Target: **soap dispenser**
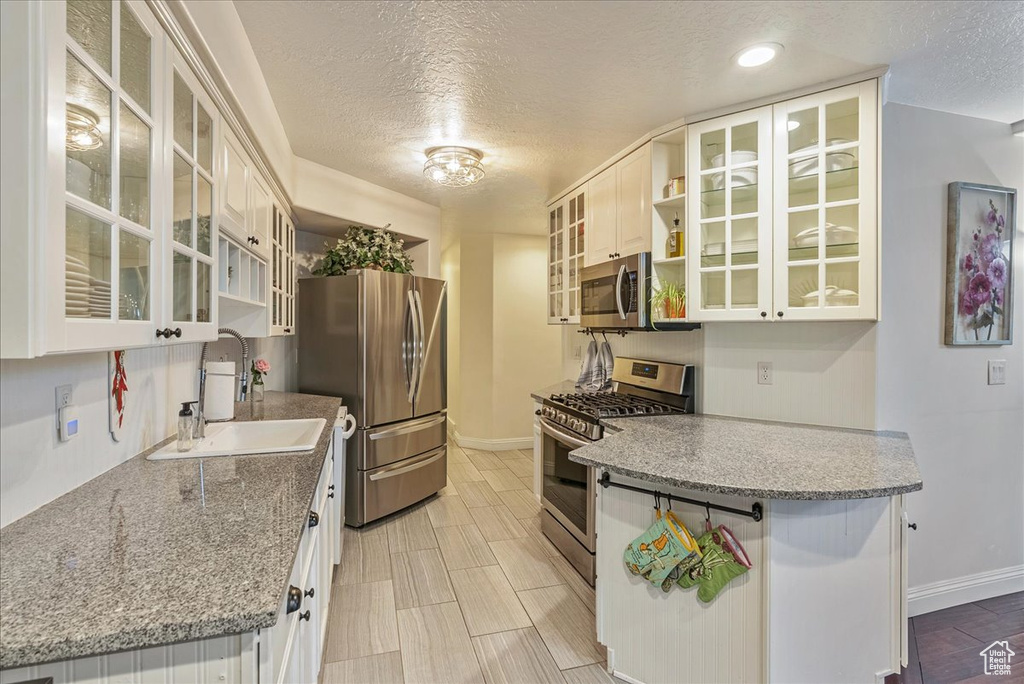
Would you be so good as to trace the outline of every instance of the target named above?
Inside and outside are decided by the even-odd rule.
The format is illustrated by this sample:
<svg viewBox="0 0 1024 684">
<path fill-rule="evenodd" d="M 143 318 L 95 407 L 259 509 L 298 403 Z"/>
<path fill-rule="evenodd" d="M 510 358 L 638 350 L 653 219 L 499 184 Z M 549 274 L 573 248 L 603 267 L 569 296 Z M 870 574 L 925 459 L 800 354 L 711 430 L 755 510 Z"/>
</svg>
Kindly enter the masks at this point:
<svg viewBox="0 0 1024 684">
<path fill-rule="evenodd" d="M 193 402 L 182 402 L 182 407 L 178 414 L 177 437 L 177 452 L 189 452 L 193 447 L 193 439 L 195 424 L 194 414 L 191 409 L 191 405 L 199 402 L 191 401 Z"/>
</svg>

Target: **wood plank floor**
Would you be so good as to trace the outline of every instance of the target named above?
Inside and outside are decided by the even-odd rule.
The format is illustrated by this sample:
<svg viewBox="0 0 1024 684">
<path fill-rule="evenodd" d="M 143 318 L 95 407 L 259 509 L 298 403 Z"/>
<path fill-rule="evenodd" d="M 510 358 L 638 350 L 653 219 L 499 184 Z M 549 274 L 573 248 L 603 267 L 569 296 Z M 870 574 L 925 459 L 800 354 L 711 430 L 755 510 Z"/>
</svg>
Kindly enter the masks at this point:
<svg viewBox="0 0 1024 684">
<path fill-rule="evenodd" d="M 1014 684 L 1024 684 L 1024 591 L 958 606 L 911 618 L 909 627 L 908 666 L 899 677 L 889 676 L 885 684 L 952 684 L 956 682 Z M 984 664 L 980 651 L 994 642 L 1004 640 L 1017 655 L 1011 659 L 1011 675 L 988 676 L 984 674 Z"/>
<path fill-rule="evenodd" d="M 453 484 L 442 495 L 400 512 L 384 523 L 357 530 L 346 527 L 342 562 L 335 574 L 334 596 L 345 599 L 331 606 L 321 684 L 344 684 L 438 682 L 481 683 L 623 684 L 605 672 L 605 650 L 595 640 L 593 590 L 539 533 L 539 507 L 527 486 L 525 461 L 532 467 L 532 453 L 515 451 L 496 453 L 459 448 L 449 439 L 449 482 Z"/>
</svg>

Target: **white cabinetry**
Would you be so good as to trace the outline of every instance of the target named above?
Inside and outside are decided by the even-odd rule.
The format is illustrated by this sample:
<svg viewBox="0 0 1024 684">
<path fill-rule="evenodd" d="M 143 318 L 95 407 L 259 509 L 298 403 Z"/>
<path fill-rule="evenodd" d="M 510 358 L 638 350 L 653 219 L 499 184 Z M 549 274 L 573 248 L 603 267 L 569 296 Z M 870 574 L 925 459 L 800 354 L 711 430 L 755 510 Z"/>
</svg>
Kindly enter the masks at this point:
<svg viewBox="0 0 1024 684">
<path fill-rule="evenodd" d="M 271 192 L 238 139 L 228 128 L 224 127 L 222 142 L 223 183 L 226 190 L 222 194 L 223 230 L 265 260 L 270 256 L 270 233 L 272 205 Z"/>
<path fill-rule="evenodd" d="M 278 205 L 274 205 L 272 219 L 272 233 L 270 242 L 271 256 L 271 335 L 291 335 L 295 333 L 295 292 L 296 288 L 295 265 L 295 227 L 289 216 Z"/>
<path fill-rule="evenodd" d="M 874 320 L 877 316 L 877 82 L 872 80 L 688 126 L 687 155 L 691 194 L 687 215 L 689 318 L 697 321 L 788 320 Z"/>
<path fill-rule="evenodd" d="M 590 228 L 586 254 L 586 265 L 597 264 L 607 260 L 651 250 L 651 144 L 647 143 L 591 179 L 588 184 L 590 204 Z"/>
<path fill-rule="evenodd" d="M 579 322 L 580 286 L 580 272 L 584 265 L 586 242 L 586 208 L 587 185 L 576 189 L 549 207 L 548 294 L 548 324 L 574 324 Z"/>
<path fill-rule="evenodd" d="M 216 337 L 216 314 L 212 299 L 215 265 L 213 255 L 218 220 L 212 201 L 216 188 L 212 148 L 220 117 L 144 2 L 125 0 L 111 3 L 3 3 L 4 41 L 4 80 L 40 95 L 15 102 L 5 96 L 4 122 L 5 174 L 2 189 L 4 248 L 23 246 L 18 258 L 3 261 L 2 355 L 6 358 L 206 340 Z M 19 184 L 9 174 L 16 166 L 25 181 Z"/>
</svg>

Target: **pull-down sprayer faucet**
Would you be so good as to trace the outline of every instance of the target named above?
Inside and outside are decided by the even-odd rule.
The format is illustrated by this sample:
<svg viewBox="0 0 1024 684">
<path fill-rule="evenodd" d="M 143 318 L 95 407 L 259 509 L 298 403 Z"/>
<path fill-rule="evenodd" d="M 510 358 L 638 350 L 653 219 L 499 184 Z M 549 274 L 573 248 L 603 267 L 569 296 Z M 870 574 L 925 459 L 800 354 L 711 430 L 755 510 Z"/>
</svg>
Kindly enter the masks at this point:
<svg viewBox="0 0 1024 684">
<path fill-rule="evenodd" d="M 203 343 L 200 361 L 200 373 L 199 396 L 197 409 L 195 435 L 196 439 L 205 437 L 205 394 L 207 373 L 205 366 L 208 348 L 208 343 Z M 248 349 L 247 342 L 239 332 L 229 328 L 218 328 L 218 334 L 233 336 L 240 344 L 242 352 L 242 357 L 240 378 L 239 401 L 245 401 L 247 394 L 247 383 L 248 373 L 247 369 Z"/>
</svg>

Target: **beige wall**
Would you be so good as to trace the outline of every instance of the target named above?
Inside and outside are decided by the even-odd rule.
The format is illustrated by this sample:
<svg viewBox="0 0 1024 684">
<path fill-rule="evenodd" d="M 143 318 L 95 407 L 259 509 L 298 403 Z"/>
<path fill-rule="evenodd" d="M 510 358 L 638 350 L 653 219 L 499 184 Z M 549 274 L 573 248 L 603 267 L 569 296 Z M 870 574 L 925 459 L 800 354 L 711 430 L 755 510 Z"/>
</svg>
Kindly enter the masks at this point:
<svg viewBox="0 0 1024 684">
<path fill-rule="evenodd" d="M 449 302 L 449 412 L 459 438 L 487 442 L 478 446 L 495 449 L 511 448 L 513 442 L 532 440 L 532 391 L 561 379 L 559 329 L 547 325 L 545 315 L 546 237 L 505 234 L 471 234 L 462 236 L 442 254 L 442 270 L 452 292 Z"/>
</svg>

